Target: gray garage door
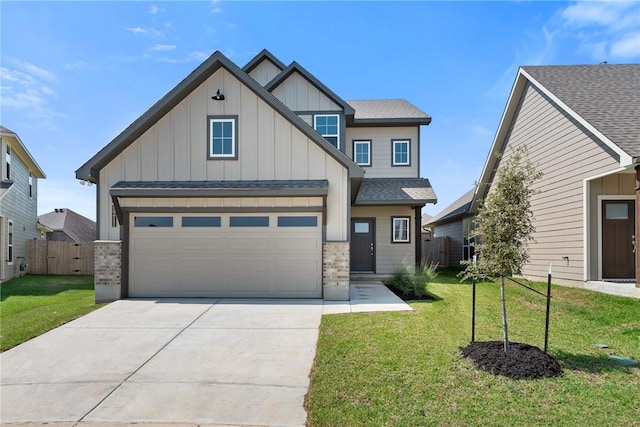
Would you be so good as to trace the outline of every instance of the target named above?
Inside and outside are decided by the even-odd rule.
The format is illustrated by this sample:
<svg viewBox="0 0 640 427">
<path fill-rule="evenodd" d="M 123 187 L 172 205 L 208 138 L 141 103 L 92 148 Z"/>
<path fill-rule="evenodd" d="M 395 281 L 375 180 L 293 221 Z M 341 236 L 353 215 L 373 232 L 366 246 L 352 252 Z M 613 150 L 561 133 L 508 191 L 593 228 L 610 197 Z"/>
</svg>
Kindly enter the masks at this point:
<svg viewBox="0 0 640 427">
<path fill-rule="evenodd" d="M 322 222 L 320 213 L 282 213 L 256 214 L 191 214 L 187 213 L 147 214 L 131 214 L 130 223 L 129 258 L 129 297 L 232 297 L 321 298 L 322 258 Z"/>
</svg>

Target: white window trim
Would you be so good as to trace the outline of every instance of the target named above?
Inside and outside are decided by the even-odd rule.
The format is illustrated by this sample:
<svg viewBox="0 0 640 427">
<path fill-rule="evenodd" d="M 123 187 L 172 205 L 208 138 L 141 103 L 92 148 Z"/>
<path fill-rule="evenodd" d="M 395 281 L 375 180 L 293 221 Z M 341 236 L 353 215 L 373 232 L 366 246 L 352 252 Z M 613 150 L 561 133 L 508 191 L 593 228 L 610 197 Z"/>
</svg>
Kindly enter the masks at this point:
<svg viewBox="0 0 640 427">
<path fill-rule="evenodd" d="M 410 218 L 408 217 L 392 217 L 392 231 L 391 229 L 392 237 L 392 243 L 410 243 L 411 232 L 410 227 Z M 396 226 L 395 227 L 396 221 L 399 221 L 406 222 L 407 238 L 405 239 L 397 239 L 395 234 Z"/>
<path fill-rule="evenodd" d="M 371 166 L 372 162 L 371 155 L 371 140 L 354 140 L 353 143 L 353 161 L 360 166 Z M 357 162 L 356 153 L 357 153 L 356 146 L 360 144 L 366 144 L 367 148 L 368 156 L 368 162 L 366 163 L 361 163 Z"/>
<path fill-rule="evenodd" d="M 392 153 L 392 166 L 410 166 L 411 162 L 411 141 L 407 139 L 401 140 L 393 140 Z M 396 162 L 396 144 L 406 144 L 407 148 L 407 162 Z"/>
<path fill-rule="evenodd" d="M 324 137 L 336 137 L 337 145 L 336 143 L 336 148 L 340 149 L 341 145 L 340 136 L 340 118 L 339 114 L 316 114 L 318 115 L 314 115 L 314 129 L 319 132 L 317 129 L 317 118 L 320 117 L 336 117 L 337 119 L 337 133 L 335 134 L 320 134 Z"/>
<path fill-rule="evenodd" d="M 237 152 L 237 117 L 225 116 L 226 117 L 219 116 L 221 117 L 210 116 L 208 119 L 208 159 L 238 159 Z M 232 152 L 229 154 L 214 154 L 213 151 L 214 144 L 213 143 L 213 127 L 214 123 L 227 123 L 227 122 L 232 124 Z"/>
<path fill-rule="evenodd" d="M 33 181 L 34 183 L 33 178 L 34 178 L 32 173 L 30 171 L 28 176 L 29 194 L 29 199 L 32 199 L 33 197 L 33 188 L 34 190 Z"/>
</svg>

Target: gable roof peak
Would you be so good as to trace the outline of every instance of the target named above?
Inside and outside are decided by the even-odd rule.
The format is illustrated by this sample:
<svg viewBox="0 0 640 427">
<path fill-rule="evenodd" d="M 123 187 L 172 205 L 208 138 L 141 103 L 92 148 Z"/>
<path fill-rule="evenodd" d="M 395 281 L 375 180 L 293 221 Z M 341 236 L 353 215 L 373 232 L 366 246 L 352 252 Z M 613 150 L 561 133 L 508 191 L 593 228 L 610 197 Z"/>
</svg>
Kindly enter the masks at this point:
<svg viewBox="0 0 640 427">
<path fill-rule="evenodd" d="M 310 82 L 334 102 L 342 107 L 346 116 L 352 116 L 356 113 L 352 106 L 339 96 L 296 61 L 294 61 L 264 87 L 270 92 L 271 92 L 282 83 L 291 75 L 295 72 L 297 72 Z"/>
<path fill-rule="evenodd" d="M 349 170 L 352 177 L 362 177 L 364 173 L 363 169 L 357 165 L 343 153 L 337 149 L 308 125 L 305 121 L 290 110 L 274 96 L 254 80 L 221 52 L 216 51 L 185 78 L 173 88 L 137 119 L 76 171 L 76 179 L 97 182 L 100 170 L 108 164 L 124 150 L 141 136 L 192 92 L 205 82 L 208 78 L 221 68 L 226 70 L 293 125 Z"/>
<path fill-rule="evenodd" d="M 263 49 L 246 64 L 242 69 L 246 73 L 248 74 L 265 60 L 269 60 L 273 64 L 282 71 L 286 68 L 286 65 L 282 62 L 269 51 L 267 49 Z"/>
</svg>

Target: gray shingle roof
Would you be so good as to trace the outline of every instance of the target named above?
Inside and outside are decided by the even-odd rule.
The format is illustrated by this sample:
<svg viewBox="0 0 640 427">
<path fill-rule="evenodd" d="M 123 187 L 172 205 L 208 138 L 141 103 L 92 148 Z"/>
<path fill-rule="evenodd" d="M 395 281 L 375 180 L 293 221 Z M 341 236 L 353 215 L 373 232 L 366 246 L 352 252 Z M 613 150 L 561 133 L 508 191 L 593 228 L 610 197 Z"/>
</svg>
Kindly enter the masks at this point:
<svg viewBox="0 0 640 427">
<path fill-rule="evenodd" d="M 96 223 L 93 221 L 67 208 L 63 208 L 38 216 L 38 222 L 46 227 L 56 231 L 62 231 L 74 241 L 77 243 L 86 242 L 93 242 L 96 238 Z"/>
<path fill-rule="evenodd" d="M 392 119 L 411 120 L 427 124 L 431 121 L 431 117 L 404 99 L 392 99 L 388 100 L 357 100 L 347 101 L 355 110 L 354 120 L 388 120 Z"/>
<path fill-rule="evenodd" d="M 557 97 L 569 107 L 632 157 L 640 157 L 640 64 L 602 64 L 598 65 L 552 66 L 526 66 L 521 68 L 528 74 Z"/>
<path fill-rule="evenodd" d="M 428 179 L 420 178 L 365 178 L 362 183 L 355 202 L 356 205 L 373 205 L 390 204 L 409 205 L 413 206 L 428 203 L 435 203 L 437 199 L 436 195 Z"/>
<path fill-rule="evenodd" d="M 458 217 L 469 213 L 476 187 L 474 187 L 441 211 L 427 225 L 435 225 L 441 223 L 445 223 Z"/>
</svg>

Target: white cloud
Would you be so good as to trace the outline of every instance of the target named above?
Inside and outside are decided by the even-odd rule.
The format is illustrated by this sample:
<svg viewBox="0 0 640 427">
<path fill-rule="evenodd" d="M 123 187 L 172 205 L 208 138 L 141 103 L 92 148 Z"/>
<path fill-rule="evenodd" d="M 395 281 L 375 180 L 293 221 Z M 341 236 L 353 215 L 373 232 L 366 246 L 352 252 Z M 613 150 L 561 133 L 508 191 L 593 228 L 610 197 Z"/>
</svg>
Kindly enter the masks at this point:
<svg viewBox="0 0 640 427">
<path fill-rule="evenodd" d="M 190 52 L 187 57 L 191 60 L 199 61 L 203 61 L 207 59 L 211 54 L 209 52 L 197 51 L 193 51 L 195 52 Z"/>
<path fill-rule="evenodd" d="M 157 44 L 152 47 L 151 47 L 150 51 L 156 52 L 165 51 L 171 51 L 176 49 L 176 45 Z"/>
<path fill-rule="evenodd" d="M 132 32 L 133 34 L 140 35 L 148 35 L 158 37 L 163 37 L 163 34 L 159 31 L 155 29 L 149 28 L 144 28 L 137 26 L 135 27 L 130 27 L 124 28 L 128 31 Z"/>
<path fill-rule="evenodd" d="M 158 6 L 154 5 L 152 5 L 150 9 L 150 13 L 153 14 L 157 14 L 157 13 L 161 12 L 161 10 Z"/>
<path fill-rule="evenodd" d="M 562 11 L 562 15 L 570 25 L 583 26 L 594 24 L 601 25 L 608 25 L 615 21 L 616 17 L 616 12 L 609 7 L 605 7 L 605 4 L 596 2 L 590 3 L 580 2 L 566 8 Z"/>
<path fill-rule="evenodd" d="M 568 40 L 575 41 L 579 50 L 589 52 L 596 61 L 611 59 L 630 59 L 640 57 L 640 1 L 607 1 L 605 2 L 577 2 L 565 8 L 560 11 L 560 29 Z"/>
<path fill-rule="evenodd" d="M 148 30 L 146 30 L 140 27 L 128 27 L 125 29 L 135 34 L 144 34 L 148 33 Z"/>
<path fill-rule="evenodd" d="M 54 73 L 30 63 L 16 58 L 4 58 L 4 66 L 0 68 L 0 79 L 2 83 L 0 90 L 0 97 L 2 101 L 2 108 L 7 111 L 19 112 L 29 118 L 34 119 L 35 126 L 51 130 L 56 129 L 55 120 L 59 115 L 50 106 L 50 101 L 58 95 L 52 86 L 58 80 Z"/>
<path fill-rule="evenodd" d="M 640 31 L 635 33 L 626 35 L 625 37 L 617 41 L 611 43 L 611 55 L 616 58 L 629 58 L 640 57 Z"/>
</svg>

